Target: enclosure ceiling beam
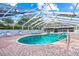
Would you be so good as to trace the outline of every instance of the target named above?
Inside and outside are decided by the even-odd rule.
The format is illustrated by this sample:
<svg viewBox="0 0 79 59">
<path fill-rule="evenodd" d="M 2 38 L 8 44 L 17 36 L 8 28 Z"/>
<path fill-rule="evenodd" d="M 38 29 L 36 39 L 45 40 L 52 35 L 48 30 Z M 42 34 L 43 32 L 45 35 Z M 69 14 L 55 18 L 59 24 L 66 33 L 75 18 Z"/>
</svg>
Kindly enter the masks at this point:
<svg viewBox="0 0 79 59">
<path fill-rule="evenodd" d="M 78 2 L 75 7 L 74 5 L 74 8 L 72 12 L 74 15 L 74 12 L 76 9 L 78 5 Z M 71 19 L 72 21 L 72 17 L 71 15 Z M 71 22 L 70 20 L 69 24 Z M 77 22 L 76 24 L 78 24 Z"/>
<path fill-rule="evenodd" d="M 39 21 L 42 21 L 42 18 L 41 18 L 36 21 L 31 23 L 29 26 L 31 26 Z"/>
<path fill-rule="evenodd" d="M 38 27 L 39 27 L 46 24 L 47 23 L 43 23 L 37 26 Z"/>
<path fill-rule="evenodd" d="M 60 18 L 56 17 L 58 18 L 49 18 L 51 19 L 55 19 L 59 21 L 59 20 L 64 21 L 71 21 L 70 19 L 64 18 Z M 79 21 L 79 18 L 72 18 L 72 22 L 73 21 Z"/>
<path fill-rule="evenodd" d="M 39 13 L 33 17 L 25 23 L 22 25 L 22 29 L 23 27 L 23 26 L 27 24 L 29 22 L 35 18 L 40 14 L 41 14 L 44 7 L 43 7 L 41 11 L 39 12 L 41 13 Z"/>
<path fill-rule="evenodd" d="M 31 27 L 33 28 L 45 22 L 40 22 L 35 25 Z"/>
<path fill-rule="evenodd" d="M 40 14 L 41 14 L 41 12 L 39 13 L 26 22 L 23 24 L 23 26 L 27 24 L 29 22 L 35 18 Z"/>
<path fill-rule="evenodd" d="M 47 3 L 51 10 L 52 10 L 52 8 L 49 3 Z M 55 15 L 55 12 L 53 10 L 53 15 Z"/>
<path fill-rule="evenodd" d="M 43 7 L 41 11 L 39 12 L 41 13 L 39 13 L 33 17 L 25 23 L 22 25 L 22 30 L 24 26 L 25 25 L 29 22 L 35 18 L 40 14 L 42 13 L 42 10 L 46 7 Z"/>
<path fill-rule="evenodd" d="M 3 16 L 4 18 L 6 14 L 7 15 L 12 9 L 16 7 L 16 5 L 14 6 L 6 12 Z"/>
<path fill-rule="evenodd" d="M 39 13 L 33 17 L 22 25 L 22 30 L 24 26 L 32 20 L 37 17 L 40 13 Z"/>
<path fill-rule="evenodd" d="M 4 18 L 6 14 L 7 15 L 14 7 L 15 9 L 16 5 L 14 6 L 5 13 L 4 14 L 1 18 Z M 0 22 L 4 23 L 4 21 L 0 20 Z"/>
<path fill-rule="evenodd" d="M 78 2 L 75 7 L 74 5 L 74 7 L 72 13 L 75 14 L 75 12 L 74 12 L 76 9 L 78 5 Z M 72 14 L 71 16 L 71 21 L 72 19 Z"/>
<path fill-rule="evenodd" d="M 75 10 L 78 5 L 78 3 L 76 5 L 73 10 L 72 13 L 74 13 Z M 71 17 L 70 20 L 73 18 Z M 50 7 L 52 7 L 50 6 Z M 56 18 L 57 18 L 58 16 Z M 52 8 L 51 9 L 52 9 Z"/>
<path fill-rule="evenodd" d="M 78 3 L 77 3 L 72 12 L 74 13 L 75 10 L 78 5 Z M 53 10 L 51 7 L 49 3 L 49 5 L 51 10 Z M 54 11 L 53 12 L 53 14 L 55 14 Z M 58 16 L 57 15 L 57 17 L 58 17 Z M 72 18 L 71 17 L 71 19 L 72 19 Z"/>
</svg>

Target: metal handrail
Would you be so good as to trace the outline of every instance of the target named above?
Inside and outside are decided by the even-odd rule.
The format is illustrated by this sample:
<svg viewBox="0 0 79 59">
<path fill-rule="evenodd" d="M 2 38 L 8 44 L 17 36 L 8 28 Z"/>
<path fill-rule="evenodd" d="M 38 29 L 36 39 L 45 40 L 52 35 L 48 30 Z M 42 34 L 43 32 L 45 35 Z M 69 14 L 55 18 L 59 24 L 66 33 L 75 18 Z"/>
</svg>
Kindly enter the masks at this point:
<svg viewBox="0 0 79 59">
<path fill-rule="evenodd" d="M 59 40 L 61 39 L 58 39 L 67 33 L 61 33 L 60 36 L 59 36 L 55 39 Z"/>
</svg>

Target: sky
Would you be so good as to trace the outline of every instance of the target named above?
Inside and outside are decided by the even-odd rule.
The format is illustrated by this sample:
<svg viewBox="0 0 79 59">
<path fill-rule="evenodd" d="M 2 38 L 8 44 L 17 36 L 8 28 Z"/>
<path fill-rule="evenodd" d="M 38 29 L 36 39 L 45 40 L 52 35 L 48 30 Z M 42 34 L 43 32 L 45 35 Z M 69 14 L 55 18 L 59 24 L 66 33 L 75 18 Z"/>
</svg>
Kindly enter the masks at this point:
<svg viewBox="0 0 79 59">
<path fill-rule="evenodd" d="M 77 3 L 49 3 L 48 7 L 47 4 L 43 3 L 16 3 L 18 4 L 14 3 L 9 3 L 11 4 L 7 3 L 5 4 L 9 5 L 8 4 L 12 6 L 16 6 L 14 5 L 18 6 L 16 7 L 17 11 L 22 12 L 27 12 L 31 10 L 33 11 L 34 10 L 40 10 L 38 9 L 42 10 L 41 9 L 50 11 L 63 12 L 69 12 L 73 11 L 73 9 L 76 4 Z M 75 12 L 79 12 L 79 5 L 78 5 L 75 11 Z M 6 6 L 0 3 L 0 7 L 1 7 L 5 8 Z M 50 4 L 51 8 L 49 6 Z M 52 11 L 51 9 L 52 7 Z"/>
<path fill-rule="evenodd" d="M 52 12 L 52 11 L 55 11 L 55 12 L 70 12 L 73 11 L 73 9 L 77 5 L 73 3 L 50 3 L 51 8 L 44 3 L 19 3 L 15 5 L 17 6 L 18 11 L 20 11 L 20 12 L 27 12 L 31 10 L 33 11 L 33 10 L 39 10 L 40 9 L 40 10 L 43 9 L 43 10 L 47 10 L 49 11 Z M 79 4 L 76 9 L 75 12 L 79 12 Z M 48 18 L 45 17 L 45 21 L 47 21 L 48 22 L 49 20 L 47 21 Z M 13 7 L 15 4 L 11 4 Z M 13 18 L 16 19 L 16 17 Z M 17 17 L 17 20 L 19 17 Z M 52 8 L 52 10 L 51 9 Z M 45 6 L 45 7 L 44 7 Z M 43 8 L 44 8 L 44 9 Z M 51 20 L 50 21 L 51 21 Z"/>
<path fill-rule="evenodd" d="M 60 12 L 69 12 L 73 11 L 74 6 L 75 8 L 76 3 L 49 3 L 48 7 L 47 4 L 43 3 L 16 3 L 18 4 L 14 3 L 9 3 L 11 4 L 7 3 L 8 4 L 12 6 L 15 6 L 16 4 L 16 8 L 18 12 L 27 12 L 35 10 L 41 10 L 42 9 L 48 11 L 46 10 L 53 12 L 51 11 Z M 75 12 L 79 12 L 79 5 L 78 5 L 75 11 Z M 0 2 L 0 7 L 2 7 L 4 8 L 4 6 L 7 7 L 4 5 L 3 7 L 2 5 Z M 49 6 L 50 4 L 51 8 Z M 52 11 L 51 9 L 52 7 Z"/>
<path fill-rule="evenodd" d="M 76 3 L 49 3 L 48 7 L 47 4 L 44 3 L 17 3 L 17 4 L 14 3 L 10 3 L 11 6 L 15 6 L 16 5 L 16 8 L 18 12 L 29 12 L 29 11 L 34 11 L 35 10 L 36 11 L 36 10 L 42 10 L 43 9 L 43 13 L 44 11 L 49 11 L 49 12 L 52 12 L 55 11 L 55 12 L 70 12 L 73 11 L 74 7 L 76 6 Z M 79 4 L 76 9 L 75 12 L 79 12 Z M 20 19 L 20 17 L 15 17 L 14 15 L 13 19 L 16 19 L 17 20 L 17 19 Z M 49 5 L 51 5 L 49 6 Z M 51 8 L 50 7 L 51 6 Z M 51 10 L 51 9 L 53 9 Z M 45 17 L 47 19 L 47 18 Z M 1 6 L 1 5 L 0 5 Z"/>
<path fill-rule="evenodd" d="M 73 11 L 73 9 L 76 4 L 70 3 L 51 3 L 50 6 L 52 7 L 52 11 L 61 12 L 69 12 Z M 18 3 L 17 6 L 18 8 L 17 9 L 22 12 L 23 11 L 31 10 L 34 9 L 38 9 L 36 10 L 41 9 L 42 9 L 44 5 L 44 3 Z M 49 6 L 47 6 L 45 10 L 51 10 Z M 75 12 L 79 12 L 79 6 L 78 6 Z"/>
</svg>

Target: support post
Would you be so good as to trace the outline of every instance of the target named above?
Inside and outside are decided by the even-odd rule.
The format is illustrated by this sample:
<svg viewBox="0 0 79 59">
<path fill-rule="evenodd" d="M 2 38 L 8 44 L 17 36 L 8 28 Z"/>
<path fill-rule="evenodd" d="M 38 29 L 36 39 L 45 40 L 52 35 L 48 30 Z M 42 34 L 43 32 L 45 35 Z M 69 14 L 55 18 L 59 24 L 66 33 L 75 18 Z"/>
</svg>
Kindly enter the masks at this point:
<svg viewBox="0 0 79 59">
<path fill-rule="evenodd" d="M 70 33 L 68 33 L 67 45 L 67 51 L 69 49 L 70 43 Z"/>
</svg>

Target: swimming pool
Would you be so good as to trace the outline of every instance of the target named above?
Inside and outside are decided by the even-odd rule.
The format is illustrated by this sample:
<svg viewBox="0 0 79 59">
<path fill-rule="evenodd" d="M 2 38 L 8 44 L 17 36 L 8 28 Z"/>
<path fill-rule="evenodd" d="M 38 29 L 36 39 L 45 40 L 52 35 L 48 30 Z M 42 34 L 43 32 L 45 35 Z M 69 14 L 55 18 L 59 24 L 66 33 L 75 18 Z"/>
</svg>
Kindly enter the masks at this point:
<svg viewBox="0 0 79 59">
<path fill-rule="evenodd" d="M 56 33 L 52 34 L 48 34 L 40 35 L 35 35 L 23 37 L 19 39 L 18 38 L 18 42 L 25 44 L 48 44 L 52 43 L 63 40 L 67 37 L 66 33 L 61 33 L 57 34 Z M 63 34 L 63 35 L 62 36 L 62 34 Z"/>
</svg>

